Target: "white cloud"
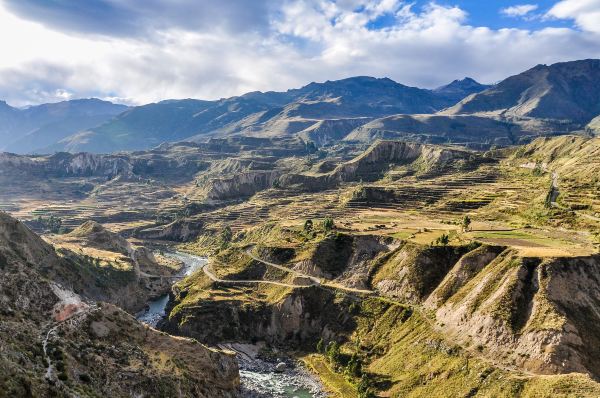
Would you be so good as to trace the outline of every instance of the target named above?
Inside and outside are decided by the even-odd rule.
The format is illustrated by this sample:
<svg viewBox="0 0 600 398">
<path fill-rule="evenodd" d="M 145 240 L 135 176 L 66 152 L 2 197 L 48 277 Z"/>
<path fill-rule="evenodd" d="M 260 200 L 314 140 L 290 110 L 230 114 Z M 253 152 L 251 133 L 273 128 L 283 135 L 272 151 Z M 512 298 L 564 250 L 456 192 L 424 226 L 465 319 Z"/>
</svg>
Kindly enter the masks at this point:
<svg viewBox="0 0 600 398">
<path fill-rule="evenodd" d="M 494 82 L 538 64 L 600 56 L 600 35 L 589 29 L 583 32 L 567 28 L 530 31 L 518 29 L 492 29 L 467 25 L 467 12 L 458 7 L 447 7 L 431 3 L 421 10 L 399 0 L 366 1 L 362 0 L 289 0 L 280 2 L 268 18 L 268 26 L 258 29 L 233 30 L 217 21 L 211 28 L 203 29 L 175 25 L 156 30 L 150 38 L 98 35 L 86 31 L 79 34 L 32 22 L 0 6 L 0 77 L 0 97 L 15 105 L 91 96 L 116 99 L 131 103 L 145 103 L 170 98 L 192 98 L 214 99 L 256 90 L 284 90 L 314 81 L 332 80 L 357 75 L 386 76 L 405 84 L 426 87 L 435 87 L 466 75 L 486 83 Z M 380 29 L 368 29 L 368 24 L 383 16 L 393 18 L 393 23 Z M 566 17 L 575 18 L 572 9 Z"/>
<path fill-rule="evenodd" d="M 511 17 L 522 17 L 538 9 L 538 4 L 523 4 L 521 5 L 516 5 L 501 9 L 500 12 L 505 15 Z"/>
<path fill-rule="evenodd" d="M 562 0 L 553 6 L 545 16 L 552 18 L 565 19 L 573 19 L 581 29 L 591 32 L 600 33 L 600 0 Z"/>
</svg>

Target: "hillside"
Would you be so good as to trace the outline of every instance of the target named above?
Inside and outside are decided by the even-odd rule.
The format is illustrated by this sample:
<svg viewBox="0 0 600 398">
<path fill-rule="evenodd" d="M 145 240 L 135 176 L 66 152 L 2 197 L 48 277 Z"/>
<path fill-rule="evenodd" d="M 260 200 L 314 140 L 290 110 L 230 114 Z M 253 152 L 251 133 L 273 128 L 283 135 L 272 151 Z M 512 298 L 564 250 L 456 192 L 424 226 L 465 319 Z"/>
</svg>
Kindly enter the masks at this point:
<svg viewBox="0 0 600 398">
<path fill-rule="evenodd" d="M 0 359 L 0 385 L 5 396 L 72 396 L 93 397 L 102 395 L 120 397 L 135 395 L 146 396 L 175 395 L 206 397 L 233 397 L 239 384 L 237 365 L 231 355 L 209 349 L 189 339 L 178 339 L 162 334 L 139 323 L 130 315 L 110 304 L 93 302 L 86 294 L 87 288 L 77 284 L 79 270 L 54 253 L 54 249 L 20 223 L 0 212 L 0 300 L 2 304 L 2 316 L 0 320 L 0 341 L 4 352 Z"/>
<path fill-rule="evenodd" d="M 600 369 L 596 349 L 597 321 L 587 322 L 600 298 L 595 274 L 600 263 L 598 255 L 575 258 L 543 258 L 522 257 L 511 248 L 477 243 L 445 245 L 423 245 L 365 232 L 354 234 L 340 229 L 329 232 L 317 223 L 310 232 L 298 224 L 289 227 L 274 223 L 248 229 L 235 236 L 227 247 L 222 246 L 209 234 L 186 246 L 187 250 L 210 250 L 212 272 L 224 281 L 214 282 L 203 274 L 174 286 L 175 300 L 163 327 L 170 332 L 191 336 L 205 342 L 226 341 L 248 342 L 264 340 L 277 347 L 304 347 L 314 352 L 304 360 L 335 390 L 342 389 L 351 396 L 367 386 L 382 397 L 465 396 L 524 397 L 574 396 L 595 397 L 600 390 L 595 380 Z M 339 357 L 318 346 L 320 339 L 327 348 L 334 342 L 341 346 Z M 247 284 L 244 279 L 262 279 L 263 283 Z M 336 379 L 332 374 L 344 374 L 344 382 Z M 308 278 L 317 286 L 306 285 Z M 351 365 L 360 362 L 358 370 Z"/>
<path fill-rule="evenodd" d="M 493 87 L 479 93 L 474 94 L 464 99 L 454 106 L 442 113 L 451 115 L 464 114 L 483 114 L 497 116 L 508 119 L 513 118 L 525 118 L 529 117 L 570 121 L 584 125 L 600 114 L 600 60 L 589 59 L 577 61 L 559 63 L 551 65 L 539 65 L 520 74 L 507 78 Z"/>
<path fill-rule="evenodd" d="M 45 151 L 48 146 L 76 132 L 99 125 L 127 109 L 126 106 L 96 99 L 80 99 L 29 107 L 24 109 L 13 108 L 4 103 L 0 103 L 0 150 L 18 153 L 32 153 Z"/>
</svg>

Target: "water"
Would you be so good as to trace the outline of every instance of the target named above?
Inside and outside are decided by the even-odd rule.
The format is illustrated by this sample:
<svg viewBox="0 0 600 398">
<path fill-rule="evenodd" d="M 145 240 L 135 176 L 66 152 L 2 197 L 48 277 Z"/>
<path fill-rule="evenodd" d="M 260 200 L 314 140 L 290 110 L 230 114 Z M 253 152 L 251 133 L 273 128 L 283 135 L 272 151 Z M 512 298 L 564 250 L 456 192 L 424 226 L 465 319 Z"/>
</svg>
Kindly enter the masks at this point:
<svg viewBox="0 0 600 398">
<path fill-rule="evenodd" d="M 289 359 L 285 359 L 286 368 L 282 373 L 275 372 L 276 363 L 267 362 L 257 358 L 258 351 L 256 346 L 240 344 L 234 344 L 223 347 L 236 351 L 240 368 L 241 394 L 242 398 L 324 398 L 328 396 L 323 392 L 323 388 L 316 378 L 300 365 Z M 137 319 L 155 328 L 166 315 L 166 310 L 169 300 L 169 295 L 165 294 L 149 302 L 147 309 L 137 315 Z M 178 276 L 187 276 L 202 268 L 208 262 L 207 258 L 180 252 L 165 253 L 165 256 L 181 261 L 184 265 Z"/>
<path fill-rule="evenodd" d="M 169 299 L 169 294 L 166 294 L 148 302 L 148 306 L 145 310 L 141 312 L 137 315 L 137 319 L 143 323 L 153 327 L 156 327 L 160 321 L 166 316 L 166 307 L 168 303 Z"/>
<path fill-rule="evenodd" d="M 295 369 L 280 373 L 265 371 L 253 371 L 240 369 L 240 379 L 242 387 L 241 397 L 246 398 L 316 398 L 327 397 L 322 391 L 322 387 L 304 370 Z"/>
<path fill-rule="evenodd" d="M 166 316 L 166 310 L 169 300 L 169 294 L 165 294 L 154 299 L 148 302 L 148 307 L 136 315 L 137 319 L 142 322 L 149 325 L 149 326 L 156 327 L 161 320 Z M 209 260 L 205 257 L 196 256 L 178 252 L 173 253 L 165 253 L 165 256 L 181 261 L 184 265 L 177 275 L 183 277 L 188 276 L 204 266 Z"/>
<path fill-rule="evenodd" d="M 316 377 L 307 371 L 303 365 L 285 356 L 272 361 L 267 361 L 260 358 L 260 351 L 265 348 L 265 343 L 253 344 L 236 344 L 225 344 L 220 347 L 236 352 L 240 370 L 241 392 L 241 397 L 246 398 L 320 398 L 326 397 L 322 386 Z M 275 372 L 276 364 L 282 362 L 286 364 L 285 369 L 281 372 Z"/>
</svg>

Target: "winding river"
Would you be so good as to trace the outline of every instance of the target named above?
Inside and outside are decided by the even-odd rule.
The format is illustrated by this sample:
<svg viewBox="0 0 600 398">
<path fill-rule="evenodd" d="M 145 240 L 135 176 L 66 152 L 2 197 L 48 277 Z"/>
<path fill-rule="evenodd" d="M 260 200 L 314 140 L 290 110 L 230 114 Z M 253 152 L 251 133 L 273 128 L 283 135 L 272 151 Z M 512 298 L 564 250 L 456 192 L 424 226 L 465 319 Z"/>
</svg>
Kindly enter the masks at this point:
<svg viewBox="0 0 600 398">
<path fill-rule="evenodd" d="M 327 397 L 319 381 L 302 366 L 289 358 L 285 357 L 280 358 L 276 363 L 259 359 L 257 354 L 258 350 L 255 346 L 238 344 L 223 346 L 237 352 L 238 362 L 240 370 L 241 389 L 243 398 L 322 398 Z M 155 328 L 162 318 L 166 317 L 166 310 L 169 300 L 169 295 L 165 294 L 149 302 L 145 310 L 137 314 L 138 320 Z M 208 262 L 207 258 L 181 252 L 165 253 L 165 256 L 181 261 L 184 265 L 178 275 L 187 276 L 202 269 Z M 277 363 L 285 363 L 285 369 L 279 373 L 275 371 Z"/>
</svg>

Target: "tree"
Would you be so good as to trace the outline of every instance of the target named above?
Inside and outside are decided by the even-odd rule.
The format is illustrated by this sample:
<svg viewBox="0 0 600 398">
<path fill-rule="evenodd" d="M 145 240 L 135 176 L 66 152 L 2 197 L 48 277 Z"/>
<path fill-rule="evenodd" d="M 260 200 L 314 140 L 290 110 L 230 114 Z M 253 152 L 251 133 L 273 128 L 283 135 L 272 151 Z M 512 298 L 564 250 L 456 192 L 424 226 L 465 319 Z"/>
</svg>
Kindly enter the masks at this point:
<svg viewBox="0 0 600 398">
<path fill-rule="evenodd" d="M 354 377 L 358 377 L 362 375 L 362 362 L 360 358 L 358 357 L 356 353 L 353 353 L 347 365 L 346 370 L 347 374 Z"/>
<path fill-rule="evenodd" d="M 469 231 L 470 230 L 471 220 L 469 216 L 467 215 L 465 215 L 462 221 L 462 228 L 463 232 Z"/>
<path fill-rule="evenodd" d="M 555 192 L 555 188 L 554 183 L 555 182 L 551 181 L 550 186 L 545 199 L 545 207 L 548 208 L 552 207 L 552 204 L 555 200 L 557 195 Z"/>
<path fill-rule="evenodd" d="M 376 396 L 373 390 L 371 381 L 368 377 L 367 374 L 363 374 L 358 385 L 358 393 L 359 398 L 375 398 Z"/>
<path fill-rule="evenodd" d="M 442 234 L 441 236 L 437 238 L 435 242 L 437 245 L 446 246 L 449 244 L 449 235 L 447 234 Z"/>
<path fill-rule="evenodd" d="M 221 248 L 226 248 L 231 241 L 233 236 L 233 234 L 230 226 L 227 226 L 221 231 L 220 236 L 221 244 Z"/>
<path fill-rule="evenodd" d="M 304 224 L 303 230 L 306 232 L 311 232 L 313 229 L 313 222 L 311 219 L 307 219 Z"/>
<path fill-rule="evenodd" d="M 326 350 L 326 354 L 329 360 L 332 364 L 338 364 L 340 359 L 340 348 L 338 343 L 334 341 L 331 341 L 327 346 Z"/>
<path fill-rule="evenodd" d="M 335 227 L 334 220 L 331 218 L 326 218 L 323 222 L 323 227 L 325 231 L 329 231 Z"/>
</svg>

